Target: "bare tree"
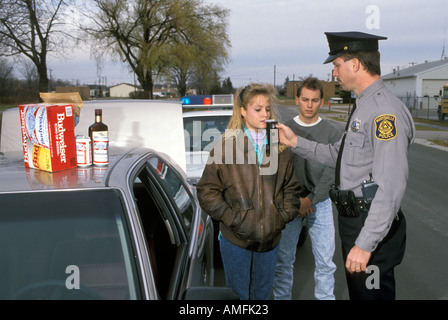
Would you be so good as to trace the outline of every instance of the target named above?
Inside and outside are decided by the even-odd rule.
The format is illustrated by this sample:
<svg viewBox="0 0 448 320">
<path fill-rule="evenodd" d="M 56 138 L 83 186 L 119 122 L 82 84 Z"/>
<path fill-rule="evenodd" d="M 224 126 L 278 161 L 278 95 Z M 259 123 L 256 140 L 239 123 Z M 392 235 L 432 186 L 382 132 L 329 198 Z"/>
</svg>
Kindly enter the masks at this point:
<svg viewBox="0 0 448 320">
<path fill-rule="evenodd" d="M 37 69 L 36 67 L 32 62 L 28 60 L 28 61 L 24 62 L 21 67 L 19 67 L 20 74 L 22 75 L 24 79 L 24 83 L 26 84 L 27 89 L 31 89 L 29 90 L 35 89 L 36 91 L 36 83 L 38 87 L 39 80 L 38 82 L 38 78 Z"/>
<path fill-rule="evenodd" d="M 10 93 L 11 89 L 10 82 L 11 84 L 12 77 L 13 67 L 11 63 L 5 58 L 4 57 L 0 57 L 0 102 L 4 104 L 7 100 L 7 94 Z"/>
<path fill-rule="evenodd" d="M 0 52 L 6 56 L 22 57 L 24 56 L 32 61 L 36 67 L 39 78 L 39 92 L 47 92 L 49 82 L 47 72 L 47 57 L 50 52 L 63 52 L 66 39 L 72 35 L 66 27 L 65 14 L 64 10 L 67 8 L 69 0 L 0 0 Z"/>
<path fill-rule="evenodd" d="M 215 6 L 205 6 L 196 9 L 200 16 L 207 16 L 207 19 L 196 19 L 185 32 L 187 35 L 186 39 L 180 39 L 179 42 L 172 44 L 167 54 L 164 58 L 166 61 L 168 75 L 172 82 L 176 84 L 180 95 L 185 95 L 188 86 L 191 86 L 201 82 L 203 88 L 202 93 L 210 93 L 211 88 L 216 84 L 216 76 L 224 69 L 224 65 L 228 63 L 230 42 L 228 38 L 227 29 L 227 23 L 228 11 Z M 206 14 L 213 11 L 214 15 Z"/>
<path fill-rule="evenodd" d="M 169 56 L 174 53 L 173 49 L 177 44 L 201 46 L 191 37 L 193 29 L 197 29 L 204 33 L 204 24 L 199 22 L 219 16 L 226 16 L 228 11 L 216 6 L 203 6 L 202 0 L 93 0 L 93 8 L 90 8 L 86 14 L 91 20 L 91 25 L 80 26 L 97 43 L 93 47 L 93 54 L 98 57 L 112 56 L 127 64 L 136 76 L 148 97 L 152 98 L 153 80 L 155 76 L 159 75 L 163 76 L 167 67 L 173 66 L 169 61 Z"/>
</svg>

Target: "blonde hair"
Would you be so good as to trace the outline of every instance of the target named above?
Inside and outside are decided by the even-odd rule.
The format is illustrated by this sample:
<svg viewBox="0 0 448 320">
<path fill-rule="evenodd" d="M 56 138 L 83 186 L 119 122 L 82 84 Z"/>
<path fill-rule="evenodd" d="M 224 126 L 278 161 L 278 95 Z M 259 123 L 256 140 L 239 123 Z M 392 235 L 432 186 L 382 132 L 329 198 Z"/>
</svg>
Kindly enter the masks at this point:
<svg viewBox="0 0 448 320">
<path fill-rule="evenodd" d="M 247 111 L 247 107 L 255 97 L 262 95 L 268 99 L 270 103 L 270 115 L 269 119 L 278 120 L 278 100 L 277 95 L 278 93 L 274 86 L 269 84 L 263 84 L 253 83 L 244 87 L 240 87 L 235 94 L 233 108 L 233 114 L 228 124 L 226 132 L 224 135 L 225 138 L 229 138 L 233 137 L 237 129 L 243 129 L 245 125 L 245 120 L 241 113 L 241 106 Z M 287 147 L 284 145 L 279 143 L 279 152 L 281 152 Z"/>
</svg>

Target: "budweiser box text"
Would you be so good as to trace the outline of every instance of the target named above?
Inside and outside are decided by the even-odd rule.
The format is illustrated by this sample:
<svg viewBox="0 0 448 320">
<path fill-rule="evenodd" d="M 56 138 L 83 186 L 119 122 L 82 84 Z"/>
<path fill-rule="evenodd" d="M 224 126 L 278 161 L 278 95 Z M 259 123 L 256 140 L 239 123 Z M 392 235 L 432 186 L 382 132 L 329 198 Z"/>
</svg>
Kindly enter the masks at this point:
<svg viewBox="0 0 448 320">
<path fill-rule="evenodd" d="M 63 170 L 77 166 L 76 157 L 76 147 L 74 129 L 74 107 L 70 105 L 30 104 L 28 105 L 20 105 L 19 108 L 22 136 L 22 141 L 25 167 L 38 169 L 50 172 Z"/>
</svg>

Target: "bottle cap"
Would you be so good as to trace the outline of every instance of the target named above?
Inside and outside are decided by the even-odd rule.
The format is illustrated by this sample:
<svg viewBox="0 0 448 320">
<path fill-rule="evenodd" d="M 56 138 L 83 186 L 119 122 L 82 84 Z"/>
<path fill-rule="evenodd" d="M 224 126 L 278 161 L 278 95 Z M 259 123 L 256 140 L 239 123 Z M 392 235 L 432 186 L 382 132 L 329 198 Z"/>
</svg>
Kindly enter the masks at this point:
<svg viewBox="0 0 448 320">
<path fill-rule="evenodd" d="M 95 115 L 101 115 L 102 113 L 102 109 L 95 109 Z"/>
</svg>

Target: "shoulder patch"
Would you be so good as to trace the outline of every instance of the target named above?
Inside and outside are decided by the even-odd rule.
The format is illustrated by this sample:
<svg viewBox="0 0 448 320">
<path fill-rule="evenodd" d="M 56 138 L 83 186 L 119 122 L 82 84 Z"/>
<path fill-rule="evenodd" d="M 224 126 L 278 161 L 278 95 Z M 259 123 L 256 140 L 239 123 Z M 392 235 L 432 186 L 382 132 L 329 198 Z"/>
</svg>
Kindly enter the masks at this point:
<svg viewBox="0 0 448 320">
<path fill-rule="evenodd" d="M 379 116 L 374 120 L 375 124 L 375 135 L 377 139 L 385 141 L 391 140 L 395 138 L 397 134 L 396 125 L 396 117 L 392 115 L 386 114 Z"/>
</svg>

